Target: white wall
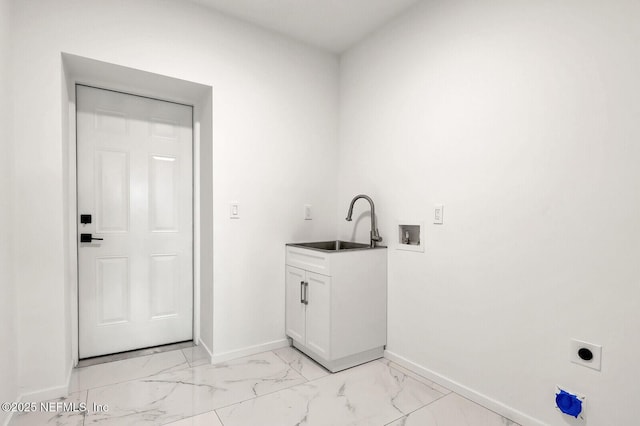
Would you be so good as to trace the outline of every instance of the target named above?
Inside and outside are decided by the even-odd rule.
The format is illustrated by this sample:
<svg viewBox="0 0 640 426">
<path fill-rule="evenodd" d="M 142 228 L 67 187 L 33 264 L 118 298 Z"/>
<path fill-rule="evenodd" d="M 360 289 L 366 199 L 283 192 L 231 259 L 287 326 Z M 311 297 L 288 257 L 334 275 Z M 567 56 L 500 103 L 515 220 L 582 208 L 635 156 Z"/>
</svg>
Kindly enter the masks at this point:
<svg viewBox="0 0 640 426">
<path fill-rule="evenodd" d="M 17 349 L 15 311 L 15 285 L 12 277 L 11 222 L 11 196 L 12 192 L 11 175 L 12 164 L 11 159 L 11 142 L 12 134 L 11 125 L 12 103 L 10 78 L 11 24 L 10 14 L 11 10 L 9 0 L 0 0 L 0 144 L 2 151 L 0 158 L 0 293 L 0 372 L 0 402 L 15 401 L 18 395 L 18 390 L 16 373 L 17 357 Z M 0 424 L 4 424 L 8 417 L 8 413 L 0 411 Z"/>
<path fill-rule="evenodd" d="M 18 287 L 22 366 L 19 375 L 24 394 L 65 385 L 68 364 L 68 319 L 65 314 L 66 262 L 64 250 L 66 151 L 62 120 L 61 51 L 204 84 L 214 87 L 213 114 L 214 272 L 213 306 L 214 324 L 213 355 L 222 355 L 284 339 L 284 243 L 291 240 L 322 238 L 335 235 L 337 151 L 337 59 L 330 55 L 185 2 L 143 0 L 110 2 L 70 0 L 51 2 L 43 0 L 15 3 L 16 77 L 12 84 L 21 91 L 16 97 L 14 126 L 17 130 L 14 145 L 16 226 L 21 232 L 20 239 L 16 239 L 16 281 Z M 241 220 L 229 220 L 228 201 L 240 202 Z M 314 204 L 314 221 L 302 221 L 302 205 Z"/>
<path fill-rule="evenodd" d="M 376 200 L 381 234 L 389 240 L 396 236 L 395 220 L 402 217 L 426 221 L 425 254 L 389 250 L 389 353 L 468 388 L 465 393 L 483 401 L 502 401 L 494 406 L 528 424 L 565 425 L 565 420 L 554 408 L 554 385 L 559 384 L 588 396 L 588 425 L 637 425 L 634 403 L 640 397 L 638 352 L 640 329 L 640 221 L 640 126 L 640 49 L 640 4 L 636 1 L 562 1 L 426 1 L 341 57 L 340 168 L 339 216 L 343 216 L 353 195 L 364 191 Z M 601 373 L 568 362 L 569 339 L 573 337 L 603 345 L 603 364 Z M 434 203 L 444 203 L 444 225 L 431 224 Z M 365 242 L 368 237 L 368 220 L 361 220 L 354 237 Z M 351 237 L 353 225 L 341 222 L 341 237 Z"/>
</svg>

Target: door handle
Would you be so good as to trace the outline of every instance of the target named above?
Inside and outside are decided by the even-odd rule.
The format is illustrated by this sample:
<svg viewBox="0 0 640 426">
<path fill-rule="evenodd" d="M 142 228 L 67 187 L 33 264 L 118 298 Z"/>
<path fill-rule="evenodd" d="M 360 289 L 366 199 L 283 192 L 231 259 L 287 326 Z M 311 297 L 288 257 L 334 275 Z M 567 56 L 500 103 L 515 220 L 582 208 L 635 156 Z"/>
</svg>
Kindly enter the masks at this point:
<svg viewBox="0 0 640 426">
<path fill-rule="evenodd" d="M 92 234 L 84 233 L 83 232 L 80 236 L 80 242 L 85 243 L 90 243 L 94 240 L 103 240 L 103 238 L 97 238 L 92 236 Z"/>
<path fill-rule="evenodd" d="M 300 284 L 300 303 L 304 303 L 304 281 L 301 281 Z"/>
<path fill-rule="evenodd" d="M 308 290 L 309 284 L 308 282 L 304 282 L 304 290 L 305 288 L 304 295 L 304 302 L 302 302 L 306 305 L 308 305 L 309 301 L 308 300 Z"/>
</svg>

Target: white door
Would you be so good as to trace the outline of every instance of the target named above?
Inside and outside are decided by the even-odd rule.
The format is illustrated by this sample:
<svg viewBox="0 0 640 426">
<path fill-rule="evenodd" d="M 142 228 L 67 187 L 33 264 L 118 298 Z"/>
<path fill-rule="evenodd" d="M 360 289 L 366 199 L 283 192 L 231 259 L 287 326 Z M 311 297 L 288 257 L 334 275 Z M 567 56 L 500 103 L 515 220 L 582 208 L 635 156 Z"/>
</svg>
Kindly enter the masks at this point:
<svg viewBox="0 0 640 426">
<path fill-rule="evenodd" d="M 193 241 L 192 204 L 192 107 L 173 103 L 78 85 L 77 90 L 77 148 L 79 315 L 79 356 L 84 358 L 192 339 L 193 281 L 192 250 Z M 96 239 L 89 243 L 82 241 L 81 234 L 89 234 Z"/>
</svg>

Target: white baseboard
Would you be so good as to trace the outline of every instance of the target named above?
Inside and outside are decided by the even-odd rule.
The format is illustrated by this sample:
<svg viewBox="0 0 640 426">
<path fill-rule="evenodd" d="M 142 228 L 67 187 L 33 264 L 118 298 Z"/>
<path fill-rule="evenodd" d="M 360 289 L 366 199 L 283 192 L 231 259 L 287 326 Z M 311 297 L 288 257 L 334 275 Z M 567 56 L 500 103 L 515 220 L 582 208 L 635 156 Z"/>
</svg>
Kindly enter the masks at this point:
<svg viewBox="0 0 640 426">
<path fill-rule="evenodd" d="M 35 402 L 37 403 L 68 396 L 70 384 L 74 366 L 74 361 L 72 360 L 66 376 L 65 385 L 52 387 L 40 390 L 20 394 L 15 401 L 24 402 Z M 10 412 L 8 416 L 1 425 L 6 426 L 9 425 L 14 414 L 14 412 Z"/>
<path fill-rule="evenodd" d="M 74 369 L 77 364 L 77 362 L 75 359 L 71 359 L 71 364 L 68 370 L 66 384 L 66 394 L 68 395 L 70 387 L 72 376 Z"/>
<path fill-rule="evenodd" d="M 67 377 L 64 385 L 52 387 L 20 394 L 16 401 L 25 402 L 41 402 L 60 398 L 68 396 L 74 365 L 73 359 L 67 373 Z M 12 412 L 4 424 L 5 426 L 9 424 L 13 415 Z"/>
<path fill-rule="evenodd" d="M 464 385 L 432 370 L 426 368 L 414 362 L 392 352 L 386 350 L 384 356 L 389 360 L 452 391 L 493 411 L 507 418 L 524 426 L 548 426 L 546 423 L 534 418 Z"/>
<path fill-rule="evenodd" d="M 57 386 L 39 390 L 25 393 L 21 394 L 19 398 L 19 402 L 39 402 L 51 400 L 66 397 L 68 394 L 69 383 L 67 382 L 65 385 Z"/>
<path fill-rule="evenodd" d="M 212 357 L 212 363 L 217 363 L 252 355 L 259 353 L 282 348 L 290 345 L 288 339 L 283 339 L 252 346 L 251 346 L 236 350 L 215 354 Z"/>
<path fill-rule="evenodd" d="M 209 363 L 212 364 L 213 362 L 213 356 L 212 351 L 203 341 L 199 339 L 198 341 L 198 345 L 205 349 L 205 350 L 207 353 L 209 359 Z"/>
</svg>

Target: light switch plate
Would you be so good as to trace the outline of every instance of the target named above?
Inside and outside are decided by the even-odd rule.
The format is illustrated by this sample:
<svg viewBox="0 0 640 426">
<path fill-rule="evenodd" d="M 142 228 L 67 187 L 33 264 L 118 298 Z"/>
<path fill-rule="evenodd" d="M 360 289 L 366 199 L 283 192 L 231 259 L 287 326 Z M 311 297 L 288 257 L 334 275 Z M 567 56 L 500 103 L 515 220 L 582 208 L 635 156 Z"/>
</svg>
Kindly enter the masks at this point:
<svg viewBox="0 0 640 426">
<path fill-rule="evenodd" d="M 233 219 L 238 219 L 240 218 L 239 213 L 239 203 L 237 202 L 231 202 L 230 205 L 230 218 Z"/>
<path fill-rule="evenodd" d="M 305 204 L 304 207 L 304 220 L 312 220 L 312 205 L 308 204 Z"/>
<path fill-rule="evenodd" d="M 434 224 L 443 224 L 443 204 L 435 204 L 434 207 Z"/>
</svg>

